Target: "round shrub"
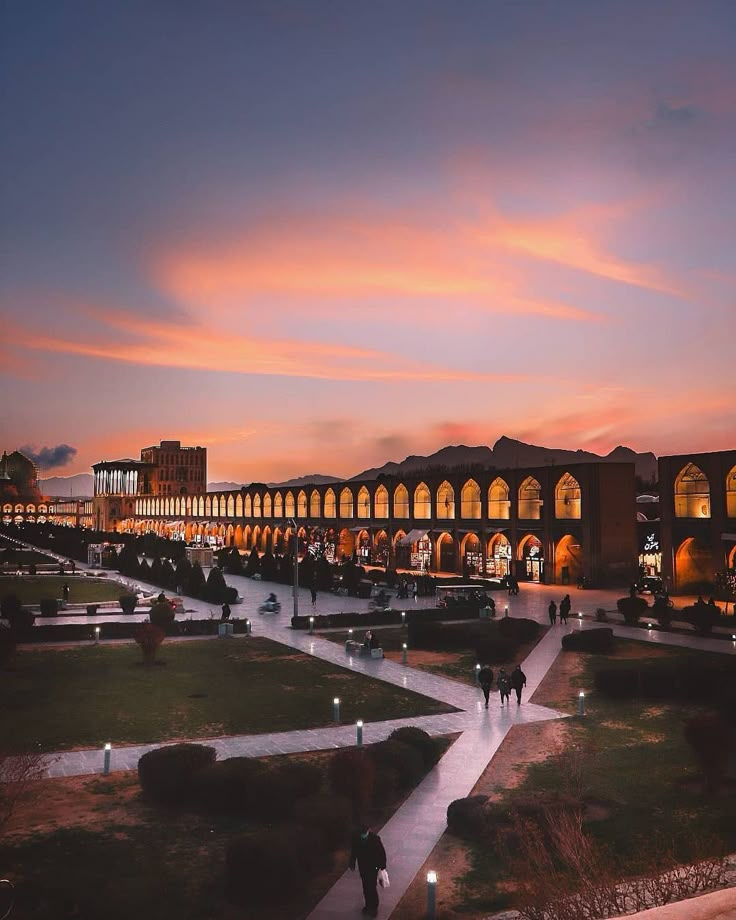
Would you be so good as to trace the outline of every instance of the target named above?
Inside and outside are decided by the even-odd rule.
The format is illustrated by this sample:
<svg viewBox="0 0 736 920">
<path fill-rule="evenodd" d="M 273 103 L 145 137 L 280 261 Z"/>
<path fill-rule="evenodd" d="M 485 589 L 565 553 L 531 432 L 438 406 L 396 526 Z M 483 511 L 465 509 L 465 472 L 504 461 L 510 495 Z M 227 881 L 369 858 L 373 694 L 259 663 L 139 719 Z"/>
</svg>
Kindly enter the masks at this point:
<svg viewBox="0 0 736 920">
<path fill-rule="evenodd" d="M 562 649 L 567 650 L 581 651 L 601 654 L 607 654 L 612 650 L 614 643 L 613 629 L 603 627 L 583 630 L 565 635 L 562 639 Z"/>
<path fill-rule="evenodd" d="M 540 626 L 536 621 L 524 618 L 508 617 L 502 617 L 496 621 L 499 634 L 503 637 L 512 640 L 515 644 L 520 644 L 528 642 L 536 638 L 540 630 Z"/>
<path fill-rule="evenodd" d="M 191 780 L 192 798 L 205 809 L 218 813 L 230 813 L 245 815 L 250 813 L 256 779 L 268 771 L 261 761 L 246 757 L 234 757 L 208 764 L 194 773 Z"/>
<path fill-rule="evenodd" d="M 504 638 L 487 638 L 478 642 L 475 647 L 475 652 L 477 661 L 482 664 L 496 664 L 510 660 L 513 656 L 515 645 L 510 639 Z"/>
<path fill-rule="evenodd" d="M 137 602 L 137 596 L 133 594 L 124 594 L 119 597 L 119 604 L 123 613 L 130 615 L 134 613 Z"/>
<path fill-rule="evenodd" d="M 152 624 L 167 632 L 175 621 L 175 612 L 173 606 L 167 601 L 155 602 L 152 607 L 149 615 L 149 619 Z"/>
<path fill-rule="evenodd" d="M 394 730 L 389 737 L 389 740 L 397 741 L 408 745 L 416 749 L 422 757 L 425 770 L 429 770 L 439 761 L 441 754 L 441 745 L 425 731 L 417 727 L 405 726 Z"/>
<path fill-rule="evenodd" d="M 53 598 L 42 598 L 39 603 L 41 616 L 45 617 L 56 616 L 58 612 L 59 606 L 57 599 Z"/>
<path fill-rule="evenodd" d="M 623 614 L 626 625 L 634 626 L 638 625 L 639 619 L 649 608 L 647 601 L 643 598 L 635 596 L 628 596 L 617 600 L 617 608 L 620 613 Z"/>
<path fill-rule="evenodd" d="M 216 758 L 216 752 L 213 747 L 204 745 L 183 743 L 159 748 L 144 754 L 138 761 L 138 775 L 144 795 L 156 802 L 169 804 L 184 802 L 191 794 L 192 778 L 197 771 L 214 762 Z"/>
<path fill-rule="evenodd" d="M 8 622 L 12 630 L 19 632 L 24 632 L 33 627 L 35 618 L 33 613 L 22 606 L 17 596 L 13 594 L 9 594 L 4 597 L 0 603 L 0 613 Z"/>
<path fill-rule="evenodd" d="M 294 828 L 280 827 L 261 831 L 234 839 L 228 843 L 225 856 L 225 889 L 228 900 L 245 907 L 254 904 L 272 903 L 300 892 L 308 878 L 309 872 L 306 861 L 302 859 L 302 841 L 296 836 Z"/>
<path fill-rule="evenodd" d="M 362 815 L 372 797 L 376 771 L 374 760 L 368 756 L 364 749 L 346 748 L 335 752 L 328 764 L 328 778 L 333 791 L 346 797 L 352 804 L 355 818 Z"/>
<path fill-rule="evenodd" d="M 383 807 L 388 803 L 395 801 L 399 796 L 403 788 L 399 774 L 397 770 L 388 766 L 384 765 L 377 768 L 373 788 L 373 793 L 372 800 L 374 805 L 378 807 Z"/>
<path fill-rule="evenodd" d="M 253 777 L 252 786 L 252 794 L 249 798 L 249 809 L 254 815 L 267 820 L 281 820 L 290 817 L 298 800 L 315 793 L 320 789 L 323 781 L 323 774 L 320 768 L 312 764 L 296 761 L 274 766 Z"/>
<path fill-rule="evenodd" d="M 322 793 L 300 799 L 294 806 L 294 817 L 297 822 L 309 828 L 314 828 L 321 833 L 325 846 L 330 850 L 335 850 L 347 842 L 349 838 L 352 824 L 352 807 L 350 801 L 343 796 L 326 794 Z"/>
<path fill-rule="evenodd" d="M 487 830 L 486 811 L 487 796 L 479 795 L 462 798 L 451 802 L 447 809 L 447 824 L 449 832 L 465 840 L 471 841 L 481 839 Z"/>
<path fill-rule="evenodd" d="M 398 774 L 401 787 L 410 787 L 416 785 L 424 774 L 424 764 L 421 753 L 416 749 L 399 741 L 391 740 L 386 740 L 372 745 L 368 749 L 377 766 L 377 773 L 386 768 L 395 770 Z"/>
</svg>

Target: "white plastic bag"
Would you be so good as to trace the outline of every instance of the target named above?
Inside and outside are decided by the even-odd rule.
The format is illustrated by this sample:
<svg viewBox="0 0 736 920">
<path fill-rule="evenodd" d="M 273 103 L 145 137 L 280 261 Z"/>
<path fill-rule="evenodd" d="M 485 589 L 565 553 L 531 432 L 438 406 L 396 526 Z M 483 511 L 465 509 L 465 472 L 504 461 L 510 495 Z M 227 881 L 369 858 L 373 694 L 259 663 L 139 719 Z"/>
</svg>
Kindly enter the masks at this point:
<svg viewBox="0 0 736 920">
<path fill-rule="evenodd" d="M 390 886 L 390 881 L 388 873 L 386 869 L 380 869 L 378 875 L 378 882 L 383 888 L 388 889 Z"/>
</svg>

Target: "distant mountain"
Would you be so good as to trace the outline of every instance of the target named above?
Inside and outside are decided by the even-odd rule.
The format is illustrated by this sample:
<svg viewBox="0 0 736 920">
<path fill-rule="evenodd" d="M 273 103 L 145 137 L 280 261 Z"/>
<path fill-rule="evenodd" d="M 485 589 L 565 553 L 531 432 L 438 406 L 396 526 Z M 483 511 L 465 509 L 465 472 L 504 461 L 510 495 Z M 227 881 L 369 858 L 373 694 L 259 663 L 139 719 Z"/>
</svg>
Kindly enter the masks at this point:
<svg viewBox="0 0 736 920">
<path fill-rule="evenodd" d="M 219 482 L 211 482 L 207 484 L 207 490 L 212 492 L 217 491 L 231 491 L 238 490 L 245 484 L 228 481 L 223 481 Z"/>
<path fill-rule="evenodd" d="M 627 447 L 619 446 L 604 456 L 581 450 L 569 450 L 543 447 L 529 444 L 502 436 L 491 449 L 485 446 L 469 447 L 462 445 L 445 447 L 428 456 L 410 456 L 400 463 L 390 462 L 379 468 L 371 468 L 351 478 L 355 480 L 372 480 L 381 475 L 405 475 L 423 471 L 461 468 L 478 469 L 555 466 L 585 462 L 634 462 L 636 474 L 646 481 L 657 480 L 657 457 L 652 452 L 638 453 Z"/>
<path fill-rule="evenodd" d="M 344 481 L 338 477 L 319 474 L 313 474 L 292 479 L 284 482 L 276 483 L 269 483 L 269 487 L 283 487 L 285 488 L 302 486 L 307 484 L 314 485 L 324 485 Z"/>
<path fill-rule="evenodd" d="M 41 492 L 47 497 L 92 497 L 94 490 L 94 478 L 92 474 L 82 473 L 66 477 L 52 477 L 40 480 L 39 485 Z"/>
</svg>

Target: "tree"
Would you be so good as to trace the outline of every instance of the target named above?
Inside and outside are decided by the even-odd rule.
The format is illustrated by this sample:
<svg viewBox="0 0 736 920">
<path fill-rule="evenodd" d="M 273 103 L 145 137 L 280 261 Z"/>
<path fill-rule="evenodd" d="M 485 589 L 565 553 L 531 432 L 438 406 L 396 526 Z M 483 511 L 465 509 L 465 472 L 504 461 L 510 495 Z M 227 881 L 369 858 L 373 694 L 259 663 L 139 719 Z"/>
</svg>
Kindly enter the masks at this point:
<svg viewBox="0 0 736 920">
<path fill-rule="evenodd" d="M 138 577 L 140 567 L 137 553 L 133 542 L 127 542 L 121 551 L 117 563 L 119 572 L 124 575 L 131 577 Z"/>
<path fill-rule="evenodd" d="M 150 666 L 154 664 L 158 648 L 164 640 L 165 636 L 164 630 L 152 623 L 143 623 L 136 632 L 135 640 L 141 649 L 143 656 L 143 665 Z"/>
<path fill-rule="evenodd" d="M 245 574 L 247 577 L 251 577 L 260 571 L 260 559 L 257 548 L 254 545 L 249 554 L 245 570 Z"/>
<path fill-rule="evenodd" d="M 206 584 L 205 598 L 209 603 L 221 604 L 225 603 L 228 597 L 228 589 L 222 571 L 217 567 L 213 567 L 210 571 Z"/>
<path fill-rule="evenodd" d="M 234 546 L 221 558 L 221 564 L 226 574 L 235 575 L 243 575 L 243 566 L 241 556 L 239 550 Z"/>
<path fill-rule="evenodd" d="M 204 597 L 206 585 L 206 580 L 200 564 L 196 561 L 192 566 L 190 576 L 185 587 L 185 593 L 192 597 L 200 599 Z"/>
<path fill-rule="evenodd" d="M 177 563 L 175 574 L 175 587 L 178 591 L 180 587 L 183 592 L 188 585 L 191 577 L 192 564 L 185 556 Z"/>
<path fill-rule="evenodd" d="M 21 797 L 27 794 L 30 786 L 42 778 L 50 762 L 46 756 L 40 753 L 8 754 L 0 752 L 0 834 L 12 815 Z M 40 791 L 40 783 L 35 790 Z"/>
</svg>

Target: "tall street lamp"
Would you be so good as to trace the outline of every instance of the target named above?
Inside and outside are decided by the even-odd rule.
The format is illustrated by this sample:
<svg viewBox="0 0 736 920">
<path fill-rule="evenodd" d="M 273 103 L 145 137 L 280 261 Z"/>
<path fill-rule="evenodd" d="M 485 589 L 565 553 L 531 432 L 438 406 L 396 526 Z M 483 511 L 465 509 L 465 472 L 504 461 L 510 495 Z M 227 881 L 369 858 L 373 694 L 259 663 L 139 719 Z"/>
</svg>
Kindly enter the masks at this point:
<svg viewBox="0 0 736 920">
<path fill-rule="evenodd" d="M 293 590 L 293 613 L 294 617 L 298 617 L 298 590 L 299 586 L 298 575 L 298 533 L 296 520 L 293 518 L 288 520 L 294 531 L 294 540 L 293 544 L 294 550 Z"/>
</svg>

